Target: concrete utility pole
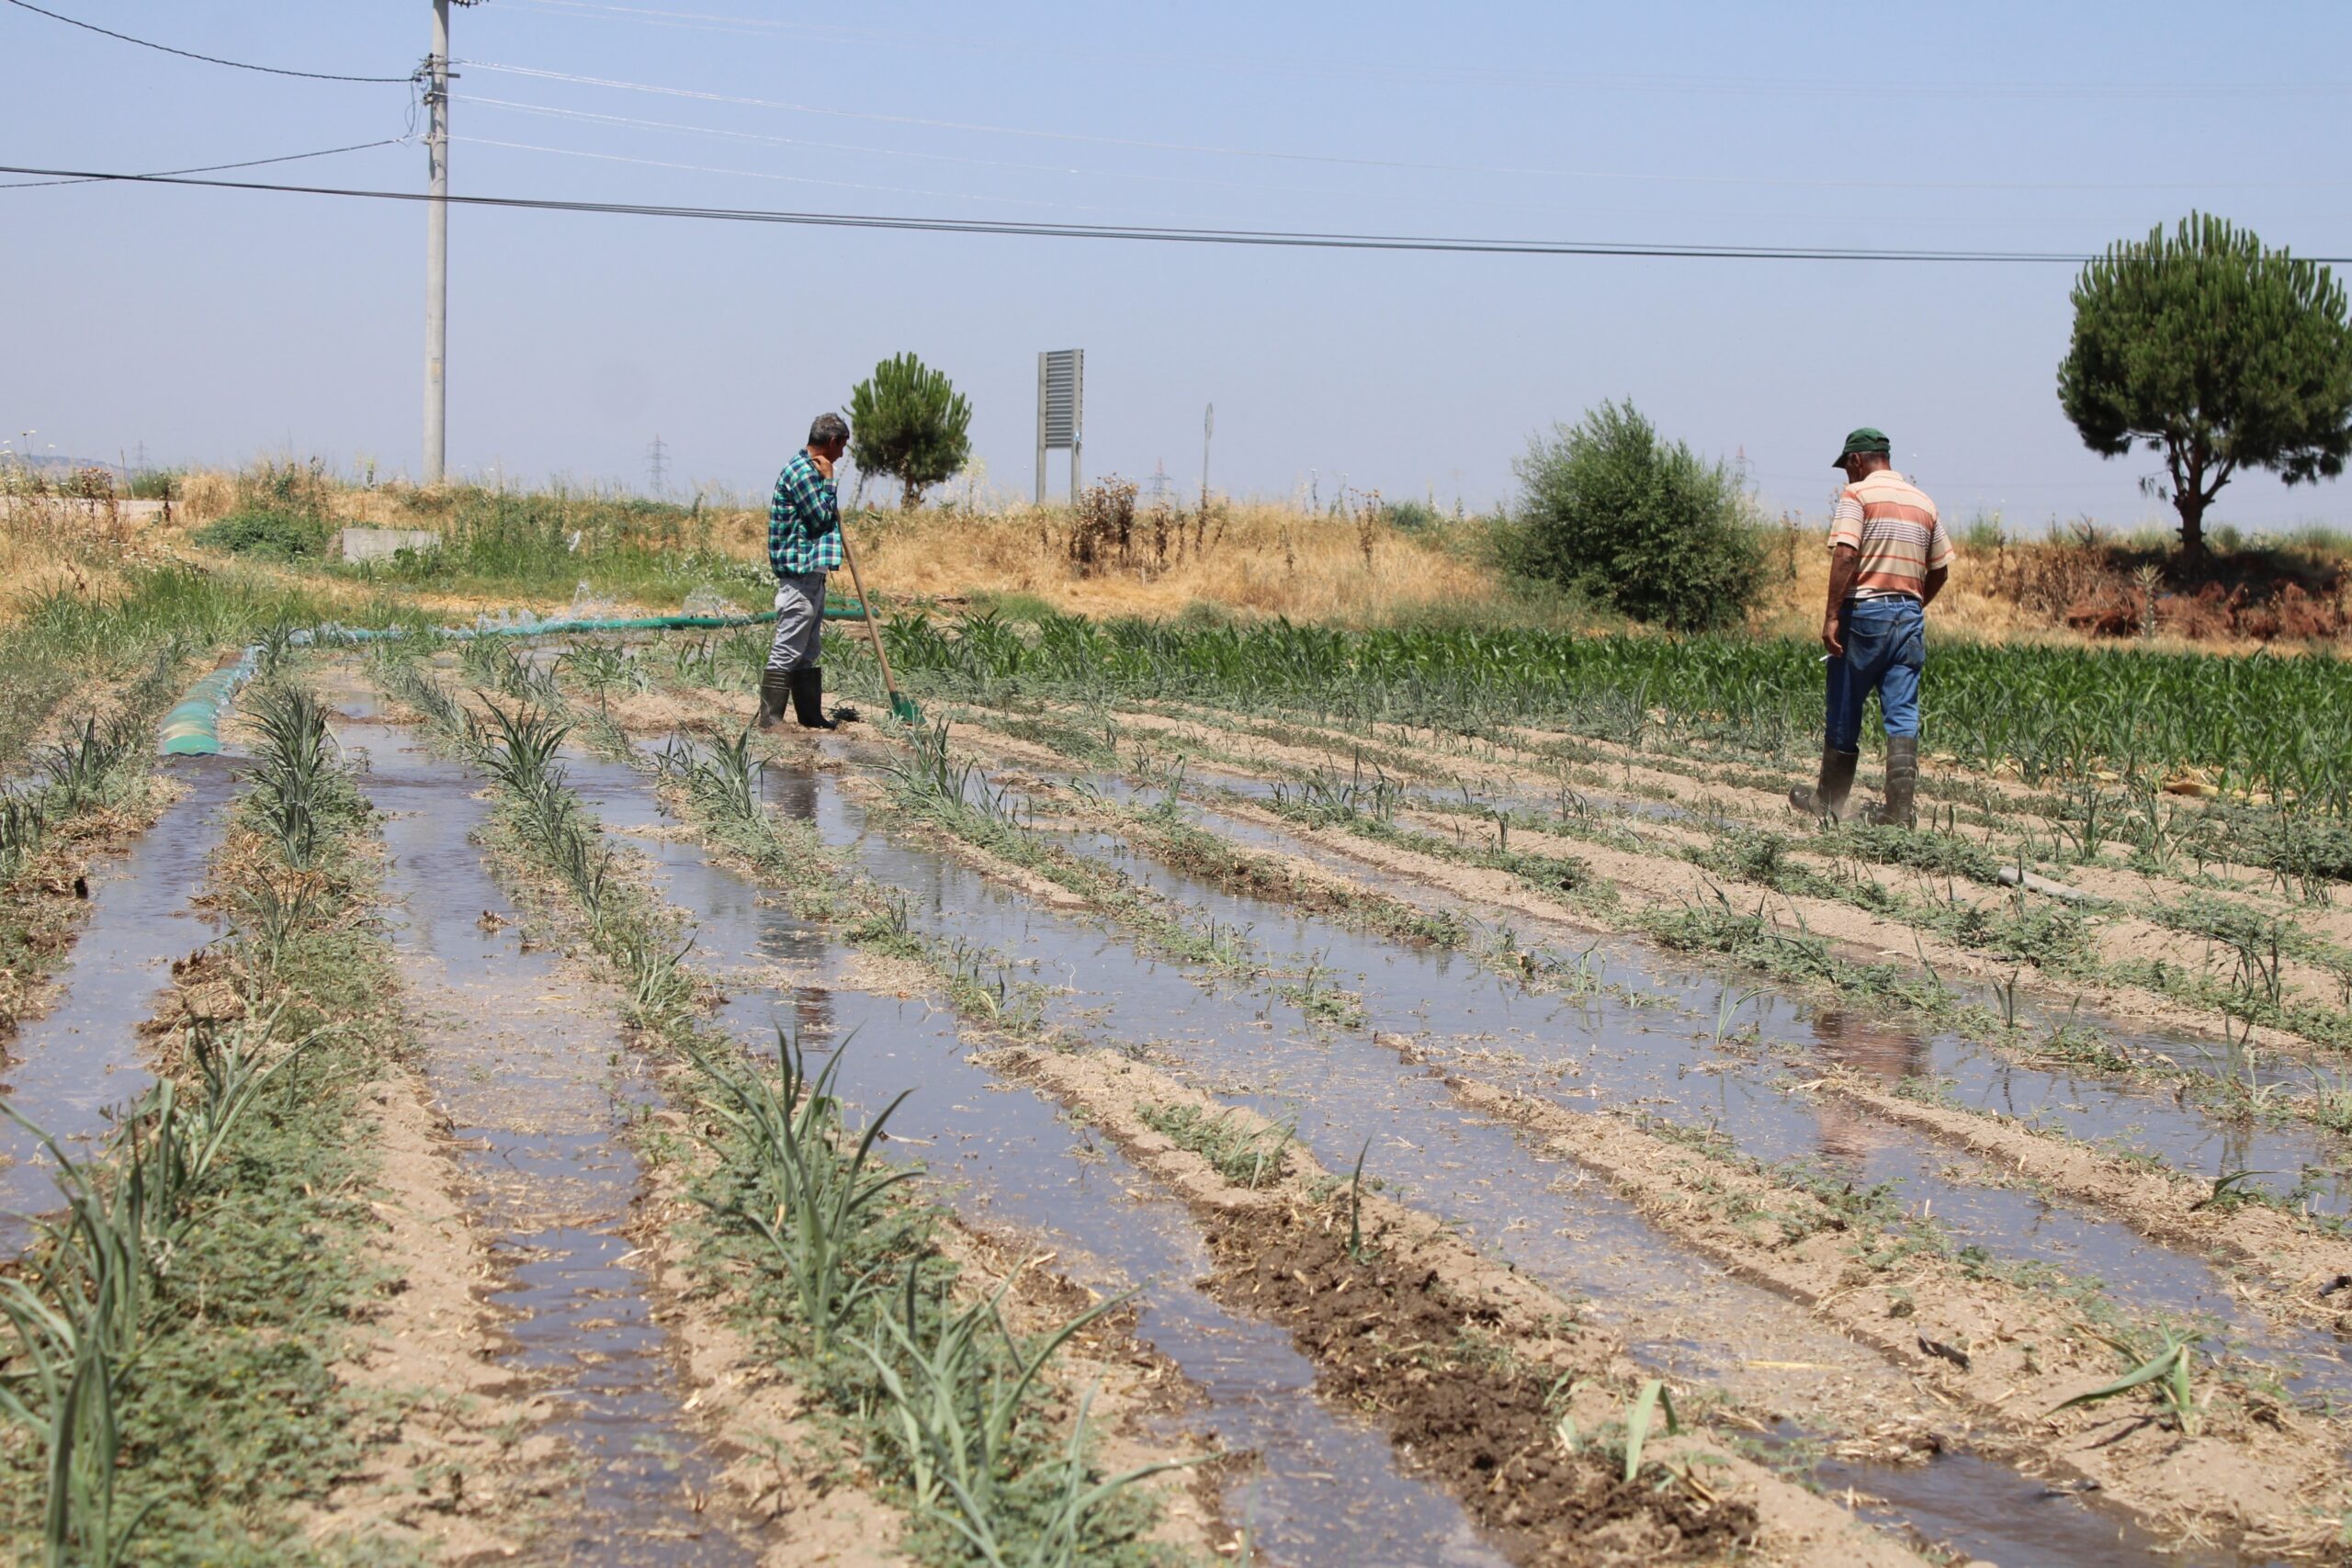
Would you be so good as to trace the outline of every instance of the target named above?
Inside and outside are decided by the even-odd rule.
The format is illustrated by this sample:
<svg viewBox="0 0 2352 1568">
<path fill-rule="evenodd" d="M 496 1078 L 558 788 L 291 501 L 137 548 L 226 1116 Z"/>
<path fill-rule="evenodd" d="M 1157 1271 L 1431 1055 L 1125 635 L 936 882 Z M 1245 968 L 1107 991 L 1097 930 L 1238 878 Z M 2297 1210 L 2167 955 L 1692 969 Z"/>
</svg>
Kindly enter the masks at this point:
<svg viewBox="0 0 2352 1568">
<path fill-rule="evenodd" d="M 432 50 L 425 63 L 424 100 L 429 115 L 427 143 L 431 199 L 427 205 L 427 233 L 423 483 L 438 486 L 445 479 L 447 412 L 445 369 L 447 352 L 449 0 L 433 0 Z"/>
</svg>

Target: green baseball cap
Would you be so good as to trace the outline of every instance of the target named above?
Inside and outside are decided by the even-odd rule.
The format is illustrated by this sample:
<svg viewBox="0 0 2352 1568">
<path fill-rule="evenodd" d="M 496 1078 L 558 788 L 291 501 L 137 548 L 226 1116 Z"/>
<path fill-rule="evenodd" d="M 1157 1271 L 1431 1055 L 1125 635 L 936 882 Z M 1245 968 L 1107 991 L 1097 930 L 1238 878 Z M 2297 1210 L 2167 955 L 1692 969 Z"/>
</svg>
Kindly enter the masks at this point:
<svg viewBox="0 0 2352 1568">
<path fill-rule="evenodd" d="M 1873 427 L 1860 427 L 1848 434 L 1838 457 L 1833 462 L 1833 468 L 1842 467 L 1847 457 L 1856 454 L 1891 455 L 1890 438 L 1882 431 Z"/>
</svg>

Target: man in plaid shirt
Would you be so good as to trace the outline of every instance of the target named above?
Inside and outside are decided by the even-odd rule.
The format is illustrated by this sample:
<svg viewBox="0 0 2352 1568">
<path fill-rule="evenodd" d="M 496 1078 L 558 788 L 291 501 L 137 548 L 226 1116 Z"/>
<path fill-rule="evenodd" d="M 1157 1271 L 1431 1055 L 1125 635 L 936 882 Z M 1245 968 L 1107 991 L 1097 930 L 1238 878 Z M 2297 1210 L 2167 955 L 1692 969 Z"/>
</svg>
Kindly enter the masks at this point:
<svg viewBox="0 0 2352 1568">
<path fill-rule="evenodd" d="M 768 533 L 769 557 L 777 581 L 775 633 L 762 682 L 758 727 L 768 729 L 783 719 L 787 700 L 801 726 L 817 729 L 837 728 L 823 711 L 821 670 L 819 660 L 827 572 L 842 562 L 834 467 L 849 446 L 849 425 L 837 414 L 825 412 L 813 422 L 806 448 L 790 458 L 780 472 L 772 497 Z"/>
</svg>

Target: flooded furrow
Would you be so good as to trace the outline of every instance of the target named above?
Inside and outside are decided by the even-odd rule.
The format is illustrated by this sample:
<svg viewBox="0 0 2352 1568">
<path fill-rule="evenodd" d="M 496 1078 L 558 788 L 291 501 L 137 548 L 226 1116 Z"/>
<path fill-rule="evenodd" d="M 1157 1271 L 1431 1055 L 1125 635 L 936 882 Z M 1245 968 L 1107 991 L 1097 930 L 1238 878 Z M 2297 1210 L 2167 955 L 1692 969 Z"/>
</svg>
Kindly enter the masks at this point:
<svg viewBox="0 0 2352 1568">
<path fill-rule="evenodd" d="M 659 836 L 660 813 L 646 780 L 617 763 L 568 758 L 571 782 L 607 827 L 647 854 L 660 892 L 695 919 L 697 961 L 735 981 L 722 1016 L 730 1031 L 753 1046 L 771 1043 L 781 1027 L 815 1050 L 839 1050 L 844 1097 L 870 1110 L 913 1088 L 889 1124 L 896 1154 L 921 1154 L 951 1204 L 970 1223 L 1029 1238 L 1054 1255 L 1054 1270 L 1106 1293 L 1138 1289 L 1136 1337 L 1170 1359 L 1203 1395 L 1205 1408 L 1167 1420 L 1204 1428 L 1230 1451 L 1255 1453 L 1261 1463 L 1225 1489 L 1226 1515 L 1247 1530 L 1262 1560 L 1295 1564 L 1500 1564 L 1451 1496 L 1399 1471 L 1385 1436 L 1362 1421 L 1335 1415 L 1312 1395 L 1316 1373 L 1280 1326 L 1227 1311 L 1195 1284 L 1212 1266 L 1188 1213 L 1113 1147 L 1070 1127 L 1046 1099 L 973 1065 L 952 1014 L 855 988 L 852 956 L 694 848 Z M 771 773 L 771 806 L 803 818 L 816 814 L 820 795 L 814 778 Z M 778 964 L 791 966 L 793 979 L 776 980 Z"/>
<path fill-rule="evenodd" d="M 151 1083 L 138 1027 L 153 1014 L 171 976 L 171 964 L 219 938 L 222 929 L 217 919 L 189 905 L 206 883 L 208 864 L 227 829 L 227 806 L 238 787 L 239 765 L 228 757 L 175 758 L 164 771 L 185 789 L 124 857 L 97 862 L 88 875 L 89 918 L 54 979 L 56 999 L 43 1017 L 25 1022 L 10 1046 L 0 1094 L 17 1113 L 57 1137 L 71 1158 L 88 1154 L 111 1127 L 110 1112 L 136 1100 Z M 46 1211 L 55 1201 L 54 1166 L 33 1138 L 11 1121 L 0 1125 L 0 1248 L 14 1253 L 28 1239 L 28 1227 L 15 1215 Z"/>
<path fill-rule="evenodd" d="M 1834 1006 L 1790 997 L 1763 985 L 1763 1016 L 1750 1004 L 1738 1021 L 1757 1024 L 1768 1047 L 1843 1063 L 1894 1089 L 1908 1080 L 1936 1080 L 1955 1106 L 2004 1114 L 2086 1143 L 2152 1156 L 2180 1170 L 2210 1178 L 2247 1171 L 2246 1183 L 2309 1205 L 2313 1213 L 2352 1217 L 2352 1165 L 2342 1142 L 2308 1124 L 2225 1120 L 2142 1079 L 2033 1063 L 1953 1032 L 1859 1023 Z M 1219 811 L 1212 803 L 1186 799 L 1186 819 L 1247 847 L 1310 862 L 1420 908 L 1455 912 L 1489 930 L 1510 925 L 1525 946 L 1548 942 L 1569 953 L 1591 952 L 1595 983 L 1624 993 L 1660 997 L 1690 1015 L 1709 1021 L 1721 1017 L 1724 1000 L 1759 987 L 1683 961 L 1635 938 L 1598 938 L 1565 926 L 1467 908 L 1444 891 L 1297 835 Z M 2138 1057 L 2162 1056 L 2186 1070 L 2223 1077 L 2243 1073 L 2213 1043 L 2183 1034 L 2147 1031 L 2089 1012 L 2064 1015 L 2021 1005 L 2020 1017 L 2041 1029 L 2067 1022 L 2094 1030 Z M 1165 793 L 1138 790 L 1120 780 L 1078 775 L 1109 799 L 1156 806 Z"/>
<path fill-rule="evenodd" d="M 725 1462 L 681 1417 L 679 1358 L 659 1323 L 627 1231 L 643 1176 L 625 1135 L 628 1106 L 655 1093 L 624 1049 L 612 1018 L 576 1000 L 577 987 L 550 955 L 521 942 L 513 908 L 469 838 L 488 817 L 475 775 L 432 752 L 414 731 L 355 723 L 346 738 L 367 756 L 364 793 L 383 814 L 397 964 L 415 1012 L 426 1080 L 452 1126 L 476 1216 L 506 1269 L 488 1297 L 503 1316 L 504 1364 L 557 1408 L 542 1430 L 560 1442 L 578 1472 L 566 1488 L 571 1506 L 533 1552 L 539 1562 L 701 1567 L 755 1562 L 757 1553 L 702 1507 Z"/>
<path fill-rule="evenodd" d="M 1374 1139 L 1368 1169 L 1479 1245 L 1618 1328 L 1645 1363 L 1782 1410 L 1835 1412 L 1859 1428 L 1883 1418 L 1939 1427 L 1907 1378 L 1771 1292 L 1745 1283 L 1666 1241 L 1629 1206 L 1566 1162 L 1532 1152 L 1508 1129 L 1460 1112 L 1434 1079 L 1400 1071 L 1396 1056 L 1363 1039 L 1328 1036 L 1286 1005 L 1241 988 L 1205 988 L 1181 966 L 1154 962 L 1099 923 L 1045 911 L 944 856 L 876 829 L 829 778 L 770 770 L 769 785 L 808 814 L 826 841 L 850 850 L 868 874 L 905 895 L 910 920 L 929 933 L 1007 953 L 1059 991 L 1048 1006 L 1054 1020 L 1100 1041 L 1146 1046 L 1226 1097 L 1295 1123 L 1299 1139 L 1328 1168 L 1347 1169 L 1368 1133 Z M 2154 1540 L 2120 1517 L 1998 1464 L 1971 1457 L 1965 1485 L 1952 1483 L 1939 1460 L 1914 1465 L 1841 1464 L 1839 1476 L 1884 1505 L 1863 1510 L 2006 1562 L 2044 1561 L 2053 1548 L 2077 1564 L 2148 1563 L 2160 1554 Z M 2189 1562 L 2233 1562 L 2219 1551 Z"/>
<path fill-rule="evenodd" d="M 1815 1017 L 1806 1037 L 1791 1030 L 1786 1000 L 1758 995 L 1718 1039 L 1707 1020 L 1683 1006 L 1634 1005 L 1627 998 L 1657 998 L 1654 988 L 1538 996 L 1458 953 L 1361 934 L 1277 903 L 1235 897 L 1162 866 L 1115 837 L 1086 832 L 1067 839 L 1074 852 L 1226 924 L 1244 926 L 1272 962 L 1295 971 L 1314 964 L 1363 997 L 1373 1031 L 1408 1033 L 1477 1076 L 1527 1089 L 1573 1111 L 1633 1106 L 1680 1125 L 1721 1133 L 1744 1153 L 1770 1163 L 1791 1162 L 1863 1189 L 1891 1184 L 1904 1203 L 1994 1259 L 2035 1262 L 2103 1284 L 2109 1295 L 2136 1307 L 2215 1324 L 2230 1341 L 2275 1368 L 2300 1392 L 2352 1397 L 2352 1365 L 2336 1337 L 2297 1326 L 2276 1327 L 2243 1305 L 2224 1275 L 2201 1259 L 2145 1240 L 2122 1223 L 2007 1185 L 1989 1163 L 1831 1100 L 1790 1092 L 1801 1069 L 1824 1056 L 1878 1074 L 1904 1074 L 1908 1037 Z"/>
</svg>

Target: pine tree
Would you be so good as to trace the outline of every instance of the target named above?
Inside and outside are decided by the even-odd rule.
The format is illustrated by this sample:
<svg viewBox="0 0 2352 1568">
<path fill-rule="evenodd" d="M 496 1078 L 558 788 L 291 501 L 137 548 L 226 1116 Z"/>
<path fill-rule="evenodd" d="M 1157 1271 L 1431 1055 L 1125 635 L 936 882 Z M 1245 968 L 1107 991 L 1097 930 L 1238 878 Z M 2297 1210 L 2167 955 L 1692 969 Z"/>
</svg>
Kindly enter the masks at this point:
<svg viewBox="0 0 2352 1568">
<path fill-rule="evenodd" d="M 2144 481 L 2177 508 L 2185 554 L 2204 555 L 2202 518 L 2217 492 L 2242 468 L 2270 468 L 2290 484 L 2338 476 L 2352 450 L 2352 332 L 2344 288 L 2324 266 L 2265 249 L 2254 234 L 2211 216 L 2191 214 L 2169 236 L 2157 228 L 2144 243 L 2120 242 L 2083 270 L 2073 291 L 2075 318 L 2071 346 L 2057 374 L 2060 401 L 2088 447 L 2108 457 L 2123 457 L 2137 444 L 2164 454 L 2169 482 Z"/>
<path fill-rule="evenodd" d="M 924 366 L 912 353 L 903 353 L 877 365 L 871 378 L 854 388 L 848 414 L 853 431 L 851 455 L 863 473 L 892 475 L 903 485 L 902 507 L 910 510 L 920 503 L 922 490 L 955 476 L 968 461 L 970 407 L 944 374 Z"/>
</svg>

